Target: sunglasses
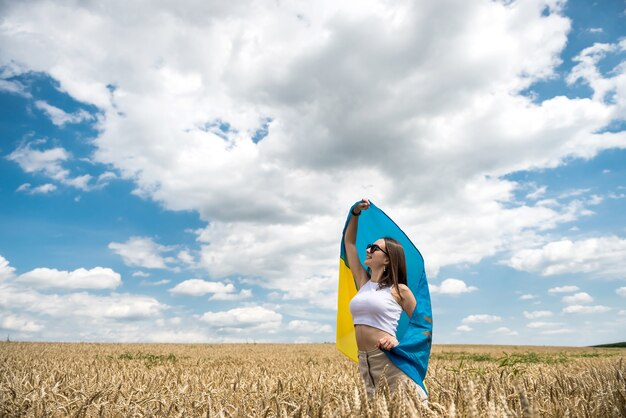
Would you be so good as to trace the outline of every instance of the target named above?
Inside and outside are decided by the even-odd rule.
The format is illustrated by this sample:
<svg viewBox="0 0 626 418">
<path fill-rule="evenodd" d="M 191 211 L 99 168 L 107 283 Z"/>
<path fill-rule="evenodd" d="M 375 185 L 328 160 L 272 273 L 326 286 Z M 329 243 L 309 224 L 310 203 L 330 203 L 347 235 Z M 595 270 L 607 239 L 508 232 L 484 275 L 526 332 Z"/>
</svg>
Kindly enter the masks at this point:
<svg viewBox="0 0 626 418">
<path fill-rule="evenodd" d="M 389 254 L 379 246 L 376 244 L 368 244 L 366 248 L 366 251 L 369 251 L 370 254 L 372 254 L 377 251 L 379 250 L 388 256 L 389 256 Z"/>
</svg>

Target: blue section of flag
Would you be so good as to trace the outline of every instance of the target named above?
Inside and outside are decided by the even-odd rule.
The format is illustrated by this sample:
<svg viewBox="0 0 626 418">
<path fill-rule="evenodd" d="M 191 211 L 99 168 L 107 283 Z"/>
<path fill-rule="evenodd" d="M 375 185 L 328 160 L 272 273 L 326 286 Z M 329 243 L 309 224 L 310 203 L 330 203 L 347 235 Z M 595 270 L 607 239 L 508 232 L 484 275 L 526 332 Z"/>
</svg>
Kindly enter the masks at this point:
<svg viewBox="0 0 626 418">
<path fill-rule="evenodd" d="M 408 286 L 418 302 L 411 318 L 403 312 L 398 325 L 396 336 L 400 343 L 390 351 L 384 351 L 391 361 L 426 391 L 423 382 L 427 372 L 432 340 L 432 313 L 430 297 L 424 265 L 424 259 L 419 251 L 399 226 L 380 209 L 371 202 L 369 209 L 361 212 L 356 240 L 356 247 L 359 254 L 365 254 L 366 245 L 380 238 L 389 237 L 396 239 L 404 249 L 406 260 Z M 342 259 L 347 263 L 344 243 L 342 238 L 341 253 Z"/>
</svg>

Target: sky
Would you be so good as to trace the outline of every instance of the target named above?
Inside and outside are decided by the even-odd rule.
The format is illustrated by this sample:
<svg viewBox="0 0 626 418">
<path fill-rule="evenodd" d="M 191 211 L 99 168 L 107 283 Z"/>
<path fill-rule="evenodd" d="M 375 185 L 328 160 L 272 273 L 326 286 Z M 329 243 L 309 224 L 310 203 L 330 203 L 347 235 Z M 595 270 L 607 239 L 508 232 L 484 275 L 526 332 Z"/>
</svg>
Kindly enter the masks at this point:
<svg viewBox="0 0 626 418">
<path fill-rule="evenodd" d="M 592 345 L 626 340 L 626 4 L 623 0 L 424 1 L 145 1 L 29 1 L 0 3 L 0 337 L 26 341 L 173 342 L 334 342 L 340 238 L 349 207 L 363 196 L 369 198 L 401 226 L 424 256 L 433 309 L 435 344 Z"/>
</svg>

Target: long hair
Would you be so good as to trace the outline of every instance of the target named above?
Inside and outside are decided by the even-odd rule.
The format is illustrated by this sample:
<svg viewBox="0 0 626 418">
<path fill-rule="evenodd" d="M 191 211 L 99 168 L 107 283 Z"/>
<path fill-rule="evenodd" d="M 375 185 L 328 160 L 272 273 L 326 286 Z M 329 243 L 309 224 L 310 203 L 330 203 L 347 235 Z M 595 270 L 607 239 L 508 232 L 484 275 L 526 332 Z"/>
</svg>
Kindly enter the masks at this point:
<svg viewBox="0 0 626 418">
<path fill-rule="evenodd" d="M 399 288 L 399 284 L 408 285 L 407 280 L 407 274 L 405 254 L 402 245 L 396 240 L 389 237 L 384 237 L 385 246 L 389 259 L 389 264 L 384 271 L 378 285 L 379 289 L 393 286 L 402 301 L 402 297 Z"/>
</svg>

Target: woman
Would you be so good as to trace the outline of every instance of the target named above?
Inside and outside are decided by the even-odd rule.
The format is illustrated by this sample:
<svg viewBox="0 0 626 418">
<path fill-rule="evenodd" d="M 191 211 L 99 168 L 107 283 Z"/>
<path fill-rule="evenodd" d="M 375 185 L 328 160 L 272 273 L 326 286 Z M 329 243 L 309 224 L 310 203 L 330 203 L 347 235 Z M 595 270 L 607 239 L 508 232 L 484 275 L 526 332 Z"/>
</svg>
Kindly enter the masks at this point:
<svg viewBox="0 0 626 418">
<path fill-rule="evenodd" d="M 395 390 L 403 382 L 415 388 L 422 399 L 426 399 L 426 393 L 403 372 L 391 362 L 382 350 L 390 350 L 399 343 L 396 337 L 396 329 L 403 310 L 411 318 L 416 306 L 416 299 L 407 285 L 407 277 L 405 257 L 403 247 L 393 238 L 381 238 L 367 246 L 365 264 L 368 268 L 367 272 L 363 267 L 356 248 L 356 240 L 359 216 L 370 207 L 370 203 L 366 198 L 351 208 L 352 214 L 345 231 L 344 243 L 349 265 L 356 283 L 358 291 L 349 304 L 355 328 L 356 340 L 359 351 L 358 359 L 360 372 L 364 382 L 368 397 L 373 397 L 377 386 L 384 375 L 391 391 Z"/>
</svg>

